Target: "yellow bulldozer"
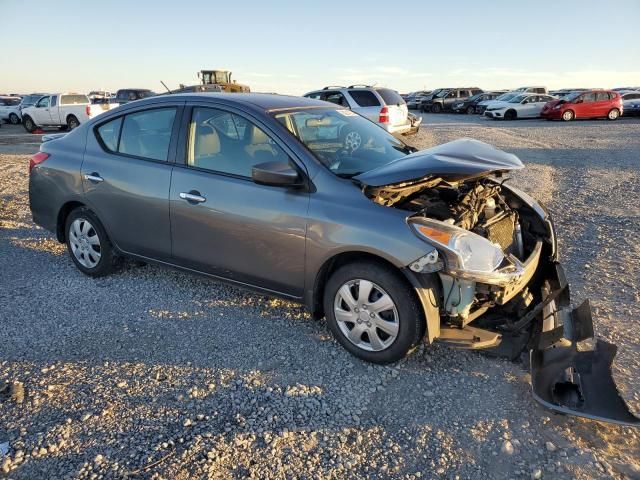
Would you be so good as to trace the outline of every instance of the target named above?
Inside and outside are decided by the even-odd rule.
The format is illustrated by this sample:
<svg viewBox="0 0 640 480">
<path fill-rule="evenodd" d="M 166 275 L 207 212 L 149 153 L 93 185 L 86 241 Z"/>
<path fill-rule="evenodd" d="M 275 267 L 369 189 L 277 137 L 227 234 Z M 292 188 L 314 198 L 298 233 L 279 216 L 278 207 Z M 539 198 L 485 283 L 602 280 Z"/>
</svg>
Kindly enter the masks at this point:
<svg viewBox="0 0 640 480">
<path fill-rule="evenodd" d="M 219 85 L 224 92 L 231 93 L 246 93 L 250 92 L 249 86 L 238 83 L 235 80 L 231 81 L 231 72 L 222 70 L 202 70 L 197 74 L 201 81 L 202 85 Z"/>
</svg>

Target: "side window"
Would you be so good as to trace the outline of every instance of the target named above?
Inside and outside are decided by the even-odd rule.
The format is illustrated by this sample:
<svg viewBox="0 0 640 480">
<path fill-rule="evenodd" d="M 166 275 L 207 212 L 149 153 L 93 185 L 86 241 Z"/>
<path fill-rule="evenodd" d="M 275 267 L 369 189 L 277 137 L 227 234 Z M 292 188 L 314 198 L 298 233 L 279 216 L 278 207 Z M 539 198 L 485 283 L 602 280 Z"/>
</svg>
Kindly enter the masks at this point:
<svg viewBox="0 0 640 480">
<path fill-rule="evenodd" d="M 42 97 L 38 102 L 36 106 L 39 107 L 49 107 L 49 105 L 50 97 Z"/>
<path fill-rule="evenodd" d="M 317 92 L 318 93 L 313 93 L 305 96 L 305 97 L 317 100 L 320 100 L 321 98 L 321 93 Z"/>
<path fill-rule="evenodd" d="M 371 107 L 380 106 L 380 103 L 378 99 L 371 91 L 365 90 L 352 90 L 348 92 L 359 107 Z"/>
<path fill-rule="evenodd" d="M 459 95 L 457 95 L 457 91 L 452 91 L 446 96 L 449 98 L 455 98 Z"/>
<path fill-rule="evenodd" d="M 112 152 L 118 152 L 118 145 L 121 123 L 122 125 L 122 116 L 116 119 L 102 125 L 97 129 L 97 133 L 99 138 L 103 144 L 105 148 Z"/>
<path fill-rule="evenodd" d="M 607 92 L 598 92 L 596 95 L 596 101 L 608 101 L 609 99 L 609 93 Z"/>
<path fill-rule="evenodd" d="M 57 105 L 57 96 L 52 96 L 51 99 L 51 104 L 49 104 L 53 107 Z"/>
<path fill-rule="evenodd" d="M 590 93 L 589 93 L 582 95 L 581 99 L 586 103 L 589 102 L 594 102 L 596 98 L 596 93 L 594 92 Z"/>
<path fill-rule="evenodd" d="M 187 156 L 187 165 L 218 172 L 236 175 L 250 178 L 253 165 L 270 161 L 289 161 L 289 157 L 263 130 L 244 118 L 226 111 L 210 108 L 194 108 L 189 130 L 189 136 Z"/>
<path fill-rule="evenodd" d="M 327 92 L 327 93 L 323 95 L 323 100 L 329 102 L 342 106 L 349 108 L 349 104 L 348 103 L 344 97 L 340 92 Z"/>
<path fill-rule="evenodd" d="M 166 161 L 167 157 L 176 110 L 175 108 L 161 108 L 125 115 L 118 147 L 118 152 L 129 155 L 156 160 Z"/>
<path fill-rule="evenodd" d="M 469 95 L 469 91 L 465 90 L 460 90 L 459 92 L 459 96 L 462 98 L 470 96 Z"/>
</svg>

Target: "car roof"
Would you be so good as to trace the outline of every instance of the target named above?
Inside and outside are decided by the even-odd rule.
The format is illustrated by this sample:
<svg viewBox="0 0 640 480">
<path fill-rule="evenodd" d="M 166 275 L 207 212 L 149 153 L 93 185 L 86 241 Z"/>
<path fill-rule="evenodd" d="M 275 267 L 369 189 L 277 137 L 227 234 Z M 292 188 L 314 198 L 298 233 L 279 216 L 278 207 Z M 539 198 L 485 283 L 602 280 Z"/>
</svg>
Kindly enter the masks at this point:
<svg viewBox="0 0 640 480">
<path fill-rule="evenodd" d="M 303 107 L 331 107 L 332 103 L 301 97 L 275 94 L 255 93 L 191 92 L 189 93 L 173 94 L 147 98 L 136 102 L 137 106 L 147 103 L 151 104 L 161 98 L 164 102 L 168 98 L 174 98 L 189 101 L 196 101 L 206 99 L 214 99 L 222 103 L 233 104 L 240 104 L 266 111 L 293 109 Z"/>
</svg>

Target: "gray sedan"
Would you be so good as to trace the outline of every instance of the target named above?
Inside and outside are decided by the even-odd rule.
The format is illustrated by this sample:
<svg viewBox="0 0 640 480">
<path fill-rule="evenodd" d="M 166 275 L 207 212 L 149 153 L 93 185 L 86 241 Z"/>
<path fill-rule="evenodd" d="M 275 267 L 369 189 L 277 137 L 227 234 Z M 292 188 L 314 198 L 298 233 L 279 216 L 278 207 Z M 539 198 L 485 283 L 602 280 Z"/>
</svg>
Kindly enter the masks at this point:
<svg viewBox="0 0 640 480">
<path fill-rule="evenodd" d="M 609 368 L 616 347 L 600 340 L 592 352 L 579 351 L 577 344 L 593 336 L 589 302 L 571 311 L 567 283 L 558 260 L 555 232 L 549 213 L 542 205 L 499 178 L 504 172 L 524 167 L 517 157 L 467 138 L 418 152 L 374 123 L 343 107 L 305 98 L 255 94 L 186 94 L 155 97 L 127 104 L 86 122 L 65 136 L 45 142 L 30 162 L 30 205 L 34 221 L 64 241 L 77 268 L 90 277 L 110 274 L 122 256 L 166 265 L 304 303 L 318 319 L 324 315 L 335 339 L 356 356 L 371 362 L 386 363 L 400 359 L 421 342 L 439 341 L 454 347 L 485 350 L 515 359 L 523 352 L 530 354 L 534 395 L 542 404 L 560 411 L 622 423 L 638 423 L 616 392 Z"/>
</svg>

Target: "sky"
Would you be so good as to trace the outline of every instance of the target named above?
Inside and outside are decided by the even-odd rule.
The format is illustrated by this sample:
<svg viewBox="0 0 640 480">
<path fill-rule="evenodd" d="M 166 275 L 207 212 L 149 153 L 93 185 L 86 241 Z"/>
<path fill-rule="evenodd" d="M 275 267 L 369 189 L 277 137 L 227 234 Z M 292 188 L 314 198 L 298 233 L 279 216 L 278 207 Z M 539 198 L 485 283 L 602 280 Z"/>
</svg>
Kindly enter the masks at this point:
<svg viewBox="0 0 640 480">
<path fill-rule="evenodd" d="M 171 88 L 184 84 L 198 84 L 197 72 L 202 69 L 223 69 L 233 71 L 233 78 L 255 91 L 300 94 L 329 85 L 371 84 L 390 87 L 402 92 L 450 86 L 475 86 L 490 90 L 532 85 L 558 88 L 640 86 L 640 0 L 556 0 L 516 1 L 512 0 L 436 2 L 428 1 L 326 0 L 322 2 L 299 0 L 180 1 L 0 0 L 2 43 L 0 50 L 0 93 L 12 93 L 108 90 L 133 87 L 163 91 L 161 79 Z"/>
</svg>

